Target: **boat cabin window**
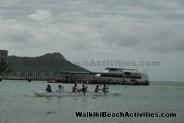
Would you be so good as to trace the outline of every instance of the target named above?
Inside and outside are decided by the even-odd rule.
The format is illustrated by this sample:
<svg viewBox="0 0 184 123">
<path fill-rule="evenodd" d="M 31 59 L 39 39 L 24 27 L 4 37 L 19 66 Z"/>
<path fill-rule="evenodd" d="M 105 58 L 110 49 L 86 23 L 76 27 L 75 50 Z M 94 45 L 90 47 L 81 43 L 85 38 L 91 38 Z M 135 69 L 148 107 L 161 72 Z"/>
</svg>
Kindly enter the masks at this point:
<svg viewBox="0 0 184 123">
<path fill-rule="evenodd" d="M 124 77 L 120 74 L 102 74 L 99 76 L 104 77 L 108 77 L 117 78 L 121 78 Z"/>
<path fill-rule="evenodd" d="M 124 75 L 124 76 L 121 74 L 109 74 L 105 73 L 107 74 L 101 74 L 100 77 L 104 77 L 115 78 L 124 78 L 122 77 L 126 78 L 139 79 L 143 78 L 139 75 L 140 76 L 137 76 L 133 75 L 135 76 L 131 75 L 132 76 Z"/>
<path fill-rule="evenodd" d="M 143 77 L 139 76 L 130 76 L 130 78 L 137 79 L 141 79 Z"/>
</svg>

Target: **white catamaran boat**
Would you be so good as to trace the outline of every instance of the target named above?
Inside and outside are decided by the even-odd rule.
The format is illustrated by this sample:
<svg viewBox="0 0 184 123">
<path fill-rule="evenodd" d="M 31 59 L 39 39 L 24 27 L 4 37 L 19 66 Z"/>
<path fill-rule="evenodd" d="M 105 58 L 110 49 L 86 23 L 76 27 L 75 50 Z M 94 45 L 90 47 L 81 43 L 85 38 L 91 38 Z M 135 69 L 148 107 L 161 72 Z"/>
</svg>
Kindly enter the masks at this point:
<svg viewBox="0 0 184 123">
<path fill-rule="evenodd" d="M 81 83 L 98 84 L 114 84 L 131 85 L 149 85 L 150 81 L 148 76 L 146 72 L 145 73 L 141 72 L 140 73 L 137 69 L 133 69 L 117 68 L 106 68 L 104 72 L 81 72 L 63 71 L 59 73 L 59 74 L 63 76 L 64 79 L 59 79 L 55 80 L 55 82 L 70 83 Z"/>
<path fill-rule="evenodd" d="M 117 68 L 106 68 L 106 70 L 104 72 L 97 75 L 97 78 L 96 82 L 92 82 L 95 84 L 101 82 L 99 83 L 112 84 L 116 84 L 133 85 L 149 85 L 149 81 L 150 83 L 147 73 L 138 72 L 138 70 L 134 69 Z"/>
<path fill-rule="evenodd" d="M 81 92 L 65 92 L 67 91 L 59 92 L 53 92 L 39 91 L 34 91 L 34 93 L 36 96 L 45 97 L 56 97 L 71 96 L 83 96 L 85 95 Z M 115 96 L 120 95 L 123 93 L 120 91 L 113 91 L 106 93 L 106 95 L 102 92 L 86 92 L 85 96 L 102 96 L 111 95 Z"/>
</svg>

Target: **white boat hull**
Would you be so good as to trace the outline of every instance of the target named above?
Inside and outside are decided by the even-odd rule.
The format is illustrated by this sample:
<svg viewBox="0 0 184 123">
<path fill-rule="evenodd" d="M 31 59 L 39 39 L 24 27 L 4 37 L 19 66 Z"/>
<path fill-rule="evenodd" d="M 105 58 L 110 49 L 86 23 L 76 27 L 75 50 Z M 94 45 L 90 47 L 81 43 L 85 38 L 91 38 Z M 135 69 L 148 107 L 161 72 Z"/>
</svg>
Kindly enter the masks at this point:
<svg viewBox="0 0 184 123">
<path fill-rule="evenodd" d="M 45 97 L 55 97 L 70 96 L 83 96 L 85 95 L 81 92 L 53 92 L 39 91 L 34 91 L 34 93 L 36 96 Z M 101 96 L 112 95 L 116 96 L 114 95 L 121 95 L 122 92 L 120 91 L 112 91 L 108 93 L 106 93 L 106 95 L 102 92 L 86 92 L 85 96 Z"/>
</svg>

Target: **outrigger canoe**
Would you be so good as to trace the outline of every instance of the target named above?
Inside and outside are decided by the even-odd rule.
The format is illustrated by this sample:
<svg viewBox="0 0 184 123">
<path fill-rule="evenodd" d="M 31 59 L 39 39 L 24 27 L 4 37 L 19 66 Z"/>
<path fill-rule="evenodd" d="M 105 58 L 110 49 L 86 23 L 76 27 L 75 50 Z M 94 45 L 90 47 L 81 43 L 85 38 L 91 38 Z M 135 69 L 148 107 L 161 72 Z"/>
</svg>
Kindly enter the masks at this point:
<svg viewBox="0 0 184 123">
<path fill-rule="evenodd" d="M 59 92 L 53 92 L 39 91 L 34 91 L 34 93 L 36 96 L 45 97 L 55 97 L 70 96 L 83 96 L 85 95 L 81 92 L 65 92 L 67 91 Z M 111 95 L 118 96 L 116 95 L 121 95 L 122 92 L 120 91 L 112 91 L 107 93 L 106 94 L 106 95 L 102 92 L 86 92 L 85 96 L 101 96 Z"/>
</svg>

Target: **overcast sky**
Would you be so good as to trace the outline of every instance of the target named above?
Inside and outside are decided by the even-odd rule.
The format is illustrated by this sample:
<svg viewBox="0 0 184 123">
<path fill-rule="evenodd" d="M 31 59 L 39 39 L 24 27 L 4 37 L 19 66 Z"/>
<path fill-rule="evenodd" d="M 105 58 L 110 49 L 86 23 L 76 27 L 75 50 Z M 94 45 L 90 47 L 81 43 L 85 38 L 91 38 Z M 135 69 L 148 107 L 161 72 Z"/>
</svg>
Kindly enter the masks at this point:
<svg viewBox="0 0 184 123">
<path fill-rule="evenodd" d="M 81 61 L 87 61 L 89 62 L 94 60 L 96 64 L 88 65 L 83 65 L 81 66 L 92 71 L 102 71 L 106 67 L 136 68 L 142 71 L 147 70 L 151 80 L 172 81 L 184 81 L 184 0 L 0 0 L 0 49 L 5 49 L 9 51 L 9 55 L 26 56 L 39 56 L 49 52 L 59 52 L 64 55 L 65 58 L 73 62 L 76 62 L 81 65 Z M 102 61 L 114 63 L 119 60 L 126 62 L 135 62 L 139 65 L 139 62 L 156 61 L 160 64 L 156 66 L 152 65 L 135 66 L 130 64 L 103 64 L 98 64 L 96 63 Z"/>
</svg>

